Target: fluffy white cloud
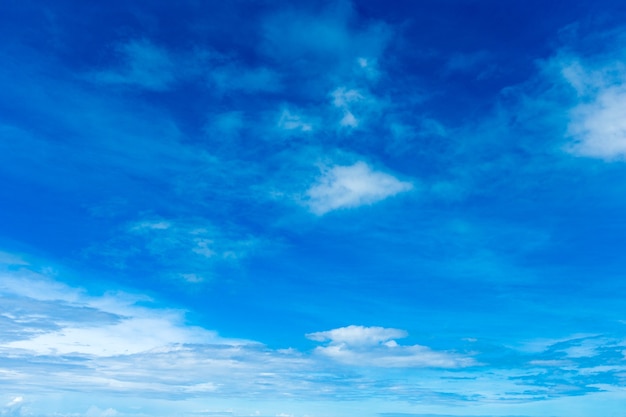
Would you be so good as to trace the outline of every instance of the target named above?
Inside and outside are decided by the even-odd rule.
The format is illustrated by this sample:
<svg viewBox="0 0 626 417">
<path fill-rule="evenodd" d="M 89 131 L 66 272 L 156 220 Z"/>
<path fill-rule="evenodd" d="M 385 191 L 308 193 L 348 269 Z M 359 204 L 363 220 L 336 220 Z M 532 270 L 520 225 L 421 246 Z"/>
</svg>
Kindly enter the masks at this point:
<svg viewBox="0 0 626 417">
<path fill-rule="evenodd" d="M 568 131 L 574 141 L 568 148 L 571 153 L 582 156 L 606 159 L 626 158 L 626 85 L 622 85 L 601 90 L 592 102 L 579 105 L 571 111 L 571 120 Z"/>
<path fill-rule="evenodd" d="M 391 328 L 354 326 L 353 325 L 328 331 L 312 333 L 306 335 L 309 339 L 322 342 L 329 341 L 327 346 L 317 347 L 315 351 L 319 354 L 346 365 L 389 368 L 402 367 L 427 367 L 456 368 L 469 366 L 477 364 L 472 358 L 452 353 L 434 351 L 427 347 L 418 345 L 401 346 L 393 339 L 406 337 L 407 333 L 403 330 Z"/>
<path fill-rule="evenodd" d="M 214 332 L 184 324 L 184 315 L 182 311 L 140 307 L 135 304 L 148 299 L 121 294 L 108 294 L 98 297 L 91 297 L 80 291 L 51 280 L 44 275 L 24 271 L 19 273 L 5 273 L 0 276 L 0 298 L 5 306 L 0 312 L 5 318 L 18 325 L 23 331 L 12 333 L 12 340 L 0 344 L 0 351 L 11 352 L 20 351 L 38 355 L 54 355 L 81 354 L 102 357 L 135 354 L 173 345 L 189 343 L 226 343 L 236 345 L 246 342 L 222 339 Z M 19 303 L 11 302 L 15 296 L 20 297 Z"/>
<path fill-rule="evenodd" d="M 604 59 L 596 59 L 596 63 L 589 65 L 577 58 L 567 58 L 557 57 L 551 64 L 560 69 L 560 74 L 569 86 L 576 91 L 578 102 L 570 111 L 570 120 L 567 132 L 572 141 L 565 149 L 575 155 L 610 160 L 626 158 L 626 65 L 618 58 L 612 57 Z"/>
<path fill-rule="evenodd" d="M 401 181 L 386 173 L 372 170 L 365 162 L 358 162 L 350 166 L 336 166 L 325 170 L 320 178 L 306 193 L 308 205 L 312 212 L 318 215 L 322 215 L 331 211 L 344 208 L 351 208 L 374 203 L 399 193 L 411 190 L 414 186 L 409 182 Z"/>
<path fill-rule="evenodd" d="M 184 311 L 153 306 L 147 297 L 118 293 L 92 295 L 59 282 L 49 276 L 32 271 L 39 266 L 16 269 L 12 266 L 0 274 L 0 316 L 7 327 L 17 327 L 9 339 L 0 337 L 0 387 L 11 387 L 16 390 L 27 388 L 32 392 L 51 387 L 61 390 L 88 389 L 94 392 L 132 392 L 136 394 L 157 393 L 170 396 L 195 396 L 201 393 L 217 392 L 243 396 L 260 391 L 281 392 L 298 380 L 301 386 L 292 392 L 309 389 L 305 374 L 314 369 L 311 361 L 295 350 L 270 350 L 257 342 L 219 337 L 214 331 L 186 324 Z M 2 410 L 3 415 L 14 415 L 21 406 L 21 399 L 16 398 Z"/>
<path fill-rule="evenodd" d="M 352 325 L 328 331 L 310 333 L 305 336 L 312 340 L 320 342 L 329 341 L 332 343 L 345 343 L 353 346 L 358 345 L 374 345 L 394 339 L 407 337 L 407 333 L 403 330 L 391 328 L 375 327 L 368 327 Z"/>
</svg>

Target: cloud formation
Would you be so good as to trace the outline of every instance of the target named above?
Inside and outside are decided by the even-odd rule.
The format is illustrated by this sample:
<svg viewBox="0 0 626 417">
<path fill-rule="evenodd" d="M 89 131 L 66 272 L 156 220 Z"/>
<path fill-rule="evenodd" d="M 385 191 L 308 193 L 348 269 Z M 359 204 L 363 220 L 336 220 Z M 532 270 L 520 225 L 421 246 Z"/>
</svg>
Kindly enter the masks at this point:
<svg viewBox="0 0 626 417">
<path fill-rule="evenodd" d="M 328 331 L 311 333 L 306 335 L 309 339 L 320 342 L 329 341 L 327 346 L 317 347 L 315 351 L 319 354 L 341 363 L 354 366 L 377 367 L 391 368 L 420 367 L 454 368 L 471 366 L 476 364 L 473 358 L 452 353 L 434 351 L 427 347 L 419 345 L 399 345 L 394 339 L 407 337 L 407 332 L 398 329 L 378 327 L 352 326 L 335 329 Z"/>
<path fill-rule="evenodd" d="M 576 106 L 571 112 L 571 121 L 568 128 L 568 133 L 573 139 L 573 143 L 568 147 L 568 151 L 575 155 L 610 160 L 626 158 L 626 84 L 603 89 L 597 93 L 593 101 Z"/>
<path fill-rule="evenodd" d="M 547 65 L 556 68 L 565 82 L 575 93 L 575 104 L 569 111 L 569 123 L 567 127 L 567 134 L 571 141 L 565 148 L 572 155 L 609 160 L 623 160 L 626 156 L 626 56 L 620 51 L 608 54 L 593 56 L 578 55 L 570 52 L 557 54 Z M 611 43 L 616 41 L 607 39 L 605 42 Z"/>
<path fill-rule="evenodd" d="M 322 175 L 317 181 L 306 193 L 308 206 L 313 213 L 320 216 L 334 210 L 357 207 L 372 204 L 402 192 L 406 192 L 414 188 L 412 183 L 399 180 L 391 175 L 383 172 L 375 171 L 364 162 L 358 162 L 349 166 L 336 166 L 323 170 Z"/>
</svg>

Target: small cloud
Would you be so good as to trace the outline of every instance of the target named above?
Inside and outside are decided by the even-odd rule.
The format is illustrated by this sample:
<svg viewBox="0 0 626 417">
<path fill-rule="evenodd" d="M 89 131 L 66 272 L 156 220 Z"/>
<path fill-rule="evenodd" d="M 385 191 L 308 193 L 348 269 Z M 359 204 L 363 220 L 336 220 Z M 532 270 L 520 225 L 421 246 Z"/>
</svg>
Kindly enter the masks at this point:
<svg viewBox="0 0 626 417">
<path fill-rule="evenodd" d="M 341 119 L 340 124 L 341 126 L 346 127 L 351 127 L 353 128 L 358 127 L 359 122 L 358 121 L 355 117 L 352 112 L 348 111 L 346 111 L 343 118 Z"/>
<path fill-rule="evenodd" d="M 565 149 L 575 155 L 609 160 L 626 158 L 626 84 L 619 86 L 606 88 L 600 91 L 592 102 L 579 105 L 572 110 L 570 123 L 568 127 L 568 134 L 574 141 Z"/>
<path fill-rule="evenodd" d="M 5 417 L 17 417 L 23 415 L 23 410 L 25 402 L 23 396 L 17 396 L 7 403 L 4 407 L 0 409 L 0 416 Z"/>
<path fill-rule="evenodd" d="M 328 331 L 311 333 L 305 336 L 313 341 L 328 342 L 327 346 L 317 347 L 314 352 L 343 364 L 354 366 L 367 366 L 389 368 L 422 367 L 457 368 L 475 365 L 475 361 L 471 358 L 451 353 L 434 351 L 427 347 L 418 345 L 401 346 L 393 339 L 406 337 L 407 333 L 403 330 L 391 328 L 355 326 L 353 325 Z"/>
<path fill-rule="evenodd" d="M 332 92 L 331 95 L 333 99 L 333 105 L 338 108 L 347 108 L 351 104 L 365 100 L 363 94 L 359 91 L 355 89 L 347 89 L 344 87 L 340 87 Z"/>
<path fill-rule="evenodd" d="M 312 212 L 318 215 L 322 215 L 334 210 L 372 204 L 402 192 L 411 190 L 414 186 L 409 182 L 401 181 L 386 173 L 372 170 L 365 162 L 358 162 L 350 166 L 338 166 L 325 170 L 316 183 L 306 193 L 308 205 Z"/>
<path fill-rule="evenodd" d="M 367 90 L 357 89 L 350 89 L 346 87 L 340 87 L 331 92 L 332 104 L 333 108 L 341 115 L 338 126 L 346 128 L 356 128 L 361 126 L 364 122 L 372 120 L 379 116 L 383 108 L 386 104 L 375 97 Z"/>
<path fill-rule="evenodd" d="M 154 230 L 165 230 L 171 227 L 170 223 L 166 221 L 143 221 L 137 223 L 130 227 L 130 231 L 139 233 L 146 232 Z"/>
<path fill-rule="evenodd" d="M 377 60 L 363 57 L 359 57 L 357 60 L 357 64 L 359 68 L 361 73 L 365 74 L 366 78 L 370 79 L 370 80 L 374 81 L 378 79 L 380 75 L 380 73 L 377 67 Z"/>
<path fill-rule="evenodd" d="M 193 273 L 189 273 L 187 274 L 180 274 L 180 276 L 185 282 L 197 284 L 195 283 L 201 283 L 205 281 L 203 277 Z"/>
<path fill-rule="evenodd" d="M 570 110 L 566 136 L 571 140 L 563 149 L 572 155 L 607 160 L 625 160 L 626 153 L 626 62 L 614 56 L 596 56 L 586 60 L 562 52 L 546 63 L 545 68 L 548 72 L 554 74 L 558 81 L 565 84 L 575 93 L 574 104 Z"/>
<path fill-rule="evenodd" d="M 6 407 L 12 407 L 20 405 L 24 402 L 24 398 L 22 396 L 18 396 L 14 398 L 8 403 L 7 403 Z"/>
<path fill-rule="evenodd" d="M 282 111 L 282 112 L 277 124 L 280 129 L 291 131 L 295 131 L 310 132 L 313 128 L 312 124 L 304 121 L 301 116 L 292 113 L 286 109 Z"/>
<path fill-rule="evenodd" d="M 407 337 L 406 331 L 392 328 L 374 327 L 368 327 L 352 325 L 346 327 L 320 332 L 310 333 L 305 336 L 309 339 L 320 342 L 329 341 L 332 343 L 346 343 L 352 345 L 374 345 L 394 339 Z"/>
<path fill-rule="evenodd" d="M 261 247 L 261 241 L 255 237 L 236 231 L 225 230 L 217 227 L 202 219 L 173 219 L 149 218 L 127 224 L 121 232 L 117 234 L 104 245 L 90 249 L 89 256 L 96 256 L 118 268 L 154 269 L 154 264 L 158 265 L 158 271 L 166 277 L 189 283 L 207 282 L 215 268 L 237 268 L 238 262 Z"/>
</svg>

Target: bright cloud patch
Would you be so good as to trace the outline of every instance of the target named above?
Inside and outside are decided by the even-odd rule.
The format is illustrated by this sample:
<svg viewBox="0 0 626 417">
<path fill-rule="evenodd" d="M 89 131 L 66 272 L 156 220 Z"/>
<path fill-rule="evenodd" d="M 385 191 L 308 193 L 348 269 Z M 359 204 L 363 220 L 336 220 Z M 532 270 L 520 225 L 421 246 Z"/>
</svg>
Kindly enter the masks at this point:
<svg viewBox="0 0 626 417">
<path fill-rule="evenodd" d="M 574 140 L 566 149 L 573 154 L 581 156 L 611 160 L 626 157 L 626 82 L 626 67 L 620 62 L 596 68 L 587 68 L 579 60 L 563 65 L 561 72 L 562 76 L 578 95 L 580 102 L 570 113 L 570 122 L 568 126 L 568 134 Z"/>
<path fill-rule="evenodd" d="M 325 171 L 322 176 L 307 192 L 308 204 L 312 212 L 318 215 L 322 215 L 333 210 L 356 207 L 374 203 L 402 192 L 411 190 L 414 186 L 409 182 L 403 182 L 386 173 L 374 171 L 363 161 L 350 166 L 336 166 Z"/>
<path fill-rule="evenodd" d="M 569 126 L 569 132 L 575 141 L 569 149 L 573 153 L 578 155 L 605 159 L 626 158 L 626 85 L 607 89 L 598 94 L 597 98 L 591 103 L 579 105 L 572 111 L 572 120 Z"/>
<path fill-rule="evenodd" d="M 196 327 L 185 326 L 182 311 L 138 307 L 136 303 L 148 301 L 145 297 L 140 298 L 123 294 L 109 294 L 99 297 L 89 297 L 81 292 L 50 280 L 43 275 L 30 273 L 25 270 L 16 274 L 1 274 L 0 297 L 4 306 L 0 313 L 7 319 L 5 324 L 8 329 L 14 324 L 21 324 L 21 331 L 15 331 L 4 335 L 5 343 L 0 343 L 0 351 L 10 352 L 17 350 L 42 355 L 84 354 L 103 357 L 126 354 L 134 354 L 181 343 L 221 343 L 225 341 L 212 332 Z M 45 317 L 37 312 L 46 309 Z M 14 297 L 21 297 L 20 302 L 16 302 Z"/>
<path fill-rule="evenodd" d="M 328 331 L 318 332 L 307 334 L 306 337 L 312 340 L 320 342 L 329 341 L 332 343 L 344 343 L 352 345 L 374 345 L 394 339 L 399 338 L 403 338 L 408 335 L 405 331 L 398 329 L 378 327 L 368 327 L 351 325 L 346 327 L 335 329 Z"/>
<path fill-rule="evenodd" d="M 455 368 L 469 366 L 475 364 L 472 358 L 445 352 L 436 352 L 425 346 L 416 345 L 402 346 L 393 339 L 406 337 L 407 333 L 402 330 L 390 328 L 357 326 L 353 325 L 328 331 L 312 333 L 306 335 L 309 339 L 320 342 L 329 341 L 328 345 L 316 348 L 317 353 L 347 365 L 360 366 L 368 366 L 389 368 L 402 367 L 430 367 Z"/>
</svg>

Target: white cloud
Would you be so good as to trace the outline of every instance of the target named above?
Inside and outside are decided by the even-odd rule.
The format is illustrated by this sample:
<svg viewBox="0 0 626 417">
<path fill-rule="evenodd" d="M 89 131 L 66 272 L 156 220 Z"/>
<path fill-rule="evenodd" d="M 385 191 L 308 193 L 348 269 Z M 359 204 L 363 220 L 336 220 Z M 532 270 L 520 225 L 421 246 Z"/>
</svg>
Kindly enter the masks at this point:
<svg viewBox="0 0 626 417">
<path fill-rule="evenodd" d="M 88 325 L 83 323 L 77 324 L 69 323 L 63 326 L 61 330 L 41 334 L 29 339 L 10 342 L 3 345 L 5 349 L 23 349 L 38 355 L 50 355 L 83 354 L 99 356 L 110 356 L 135 354 L 178 343 L 203 343 L 220 341 L 215 334 L 198 328 L 187 328 L 182 326 L 180 314 L 159 312 L 155 314 L 151 312 L 137 308 L 134 312 L 135 316 L 122 319 L 119 323 L 111 324 L 92 323 Z"/>
<path fill-rule="evenodd" d="M 374 203 L 402 192 L 410 191 L 414 186 L 409 182 L 401 181 L 386 173 L 372 170 L 365 162 L 358 162 L 350 166 L 337 166 L 324 170 L 322 175 L 318 180 L 306 193 L 308 205 L 312 212 L 318 215 L 322 215 L 331 211 L 344 208 L 351 208 Z"/>
<path fill-rule="evenodd" d="M 427 347 L 418 345 L 401 346 L 393 339 L 406 337 L 407 333 L 403 330 L 390 328 L 357 326 L 353 325 L 328 331 L 312 333 L 306 335 L 309 339 L 321 342 L 328 341 L 328 346 L 316 347 L 315 352 L 336 361 L 347 365 L 389 368 L 404 367 L 430 367 L 453 368 L 470 366 L 476 364 L 472 358 L 452 353 L 434 351 Z"/>
<path fill-rule="evenodd" d="M 354 105 L 362 102 L 366 100 L 363 94 L 359 90 L 353 89 L 348 89 L 344 87 L 340 87 L 332 92 L 331 95 L 333 99 L 333 106 L 341 110 L 343 116 L 339 123 L 341 127 L 348 127 L 355 128 L 359 126 L 359 121 L 355 116 L 351 109 Z"/>
<path fill-rule="evenodd" d="M 377 97 L 365 88 L 349 88 L 345 86 L 341 86 L 332 91 L 330 95 L 334 111 L 340 115 L 339 124 L 339 128 L 349 128 L 353 129 L 365 126 L 380 117 L 383 110 L 389 103 Z"/>
<path fill-rule="evenodd" d="M 331 95 L 333 99 L 333 106 L 340 108 L 347 108 L 351 104 L 360 102 L 366 99 L 364 96 L 359 90 L 353 89 L 348 89 L 344 87 L 340 87 L 332 92 Z"/>
<path fill-rule="evenodd" d="M 25 402 L 23 396 L 16 396 L 11 400 L 2 408 L 0 410 L 0 416 L 5 417 L 16 417 L 24 415 L 23 410 Z"/>
<path fill-rule="evenodd" d="M 340 122 L 340 126 L 345 127 L 349 127 L 354 128 L 358 127 L 359 123 L 359 122 L 355 117 L 352 112 L 348 111 L 346 111 L 343 118 L 342 118 Z"/>
<path fill-rule="evenodd" d="M 579 57 L 564 56 L 559 55 L 545 65 L 549 69 L 555 69 L 563 80 L 576 92 L 576 103 L 570 111 L 567 134 L 571 141 L 565 148 L 570 153 L 579 156 L 609 160 L 624 159 L 626 155 L 626 64 L 619 56 L 597 57 L 587 62 Z"/>
<path fill-rule="evenodd" d="M 352 325 L 346 327 L 320 332 L 310 333 L 305 336 L 312 340 L 320 342 L 329 341 L 332 343 L 346 343 L 350 345 L 374 345 L 394 339 L 407 337 L 407 333 L 403 330 L 391 328 L 375 327 L 368 327 Z"/>
<path fill-rule="evenodd" d="M 568 151 L 576 155 L 610 160 L 615 159 L 624 159 L 626 155 L 626 84 L 618 86 L 605 88 L 600 91 L 592 102 L 578 105 L 571 112 L 571 121 L 567 131 L 574 141 L 567 147 Z"/>
<path fill-rule="evenodd" d="M 219 338 L 216 333 L 197 327 L 185 326 L 184 311 L 140 307 L 135 304 L 148 299 L 119 293 L 106 294 L 98 297 L 88 296 L 82 291 L 54 281 L 42 274 L 15 272 L 0 275 L 0 294 L 9 299 L 16 296 L 21 297 L 22 308 L 0 311 L 4 316 L 20 326 L 23 330 L 17 339 L 0 344 L 0 350 L 29 352 L 36 355 L 51 355 L 82 354 L 102 357 L 133 354 L 150 351 L 161 347 L 187 343 L 224 343 L 237 344 L 242 342 Z"/>
</svg>

